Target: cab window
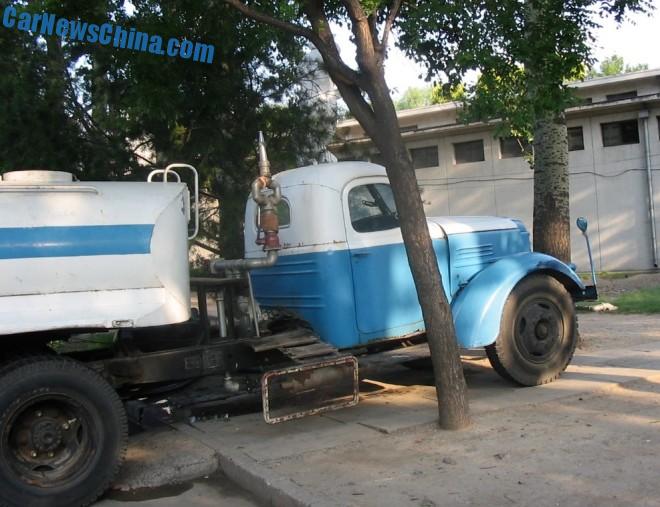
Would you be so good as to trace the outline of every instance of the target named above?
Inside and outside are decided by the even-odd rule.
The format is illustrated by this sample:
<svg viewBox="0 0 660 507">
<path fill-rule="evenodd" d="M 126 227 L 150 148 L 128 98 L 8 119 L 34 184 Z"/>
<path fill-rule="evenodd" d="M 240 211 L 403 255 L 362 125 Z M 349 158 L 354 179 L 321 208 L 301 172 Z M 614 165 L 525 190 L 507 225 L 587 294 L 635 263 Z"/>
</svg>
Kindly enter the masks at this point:
<svg viewBox="0 0 660 507">
<path fill-rule="evenodd" d="M 361 233 L 387 230 L 399 227 L 398 213 L 397 213 L 390 185 L 382 183 L 376 183 L 357 186 L 350 190 L 348 196 L 348 203 L 351 222 L 354 230 Z"/>
<path fill-rule="evenodd" d="M 291 212 L 289 202 L 283 197 L 276 206 L 276 211 L 278 216 L 280 228 L 285 228 L 289 226 L 291 221 Z M 258 230 L 260 224 L 259 220 L 260 220 L 259 208 L 257 205 L 255 212 L 255 223 Z"/>
</svg>

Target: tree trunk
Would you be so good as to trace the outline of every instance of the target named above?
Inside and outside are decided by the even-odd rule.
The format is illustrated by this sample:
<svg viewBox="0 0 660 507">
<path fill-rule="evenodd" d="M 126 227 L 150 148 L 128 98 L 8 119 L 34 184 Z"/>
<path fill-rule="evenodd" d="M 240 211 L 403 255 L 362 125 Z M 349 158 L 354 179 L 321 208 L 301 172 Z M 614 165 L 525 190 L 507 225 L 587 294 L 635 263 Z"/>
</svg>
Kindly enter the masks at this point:
<svg viewBox="0 0 660 507">
<path fill-rule="evenodd" d="M 383 29 L 383 37 L 379 42 L 376 26 L 379 18 L 373 13 L 367 13 L 359 0 L 343 0 L 342 4 L 346 7 L 357 47 L 356 59 L 359 71 L 351 69 L 342 60 L 324 10 L 324 2 L 319 0 L 302 2 L 302 8 L 312 28 L 296 25 L 255 11 L 239 0 L 224 0 L 255 20 L 275 26 L 310 40 L 321 53 L 326 69 L 352 113 L 382 154 L 397 208 L 402 235 L 423 315 L 432 359 L 439 407 L 439 423 L 445 429 L 458 429 L 468 426 L 470 422 L 467 398 L 467 390 L 454 329 L 452 313 L 442 285 L 441 276 L 432 243 L 414 170 L 401 135 L 395 109 L 385 80 L 383 63 L 387 50 L 387 36 L 398 13 L 401 2 L 393 2 Z M 370 101 L 365 100 L 364 93 L 368 95 Z"/>
<path fill-rule="evenodd" d="M 570 236 L 570 216 L 567 131 L 564 112 L 554 116 L 546 117 L 538 116 L 534 119 L 533 132 L 534 160 L 533 247 L 534 251 L 548 254 L 568 263 L 571 259 Z M 532 102 L 544 87 L 547 71 L 543 59 L 531 58 L 525 62 L 525 72 L 529 95 Z M 539 17 L 542 13 L 542 6 L 531 0 L 527 0 L 525 4 L 526 18 L 526 36 L 532 45 L 537 35 Z"/>
<path fill-rule="evenodd" d="M 398 212 L 402 235 L 425 324 L 433 367 L 438 404 L 440 426 L 446 429 L 460 429 L 468 426 L 470 422 L 467 388 L 463 373 L 459 350 L 457 345 L 452 313 L 444 290 L 436 256 L 430 235 L 414 169 L 398 127 L 398 120 L 383 74 L 374 80 L 370 95 L 376 116 L 377 132 L 371 137 L 383 156 Z"/>
<path fill-rule="evenodd" d="M 564 114 L 554 118 L 537 120 L 534 126 L 534 199 L 533 222 L 533 246 L 535 251 L 546 253 L 568 263 L 571 259 L 570 232 L 570 214 L 567 131 Z"/>
</svg>

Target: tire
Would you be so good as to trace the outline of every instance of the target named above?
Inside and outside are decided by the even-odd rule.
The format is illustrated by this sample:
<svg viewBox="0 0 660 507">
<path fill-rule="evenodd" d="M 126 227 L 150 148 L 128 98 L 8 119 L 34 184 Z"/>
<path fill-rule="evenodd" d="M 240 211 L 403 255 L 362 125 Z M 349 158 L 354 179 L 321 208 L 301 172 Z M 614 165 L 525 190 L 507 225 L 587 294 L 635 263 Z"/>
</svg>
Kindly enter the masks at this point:
<svg viewBox="0 0 660 507">
<path fill-rule="evenodd" d="M 114 390 L 100 375 L 78 362 L 58 356 L 29 356 L 8 364 L 0 372 L 0 506 L 68 507 L 89 505 L 105 491 L 118 472 L 124 457 L 127 443 L 127 418 L 121 401 Z"/>
<path fill-rule="evenodd" d="M 495 343 L 486 347 L 487 356 L 495 371 L 503 377 L 524 386 L 532 386 L 544 384 L 555 380 L 565 370 L 572 358 L 577 344 L 578 338 L 575 307 L 571 296 L 560 282 L 548 275 L 532 275 L 525 278 L 513 289 L 505 304 L 501 321 L 499 335 Z"/>
</svg>

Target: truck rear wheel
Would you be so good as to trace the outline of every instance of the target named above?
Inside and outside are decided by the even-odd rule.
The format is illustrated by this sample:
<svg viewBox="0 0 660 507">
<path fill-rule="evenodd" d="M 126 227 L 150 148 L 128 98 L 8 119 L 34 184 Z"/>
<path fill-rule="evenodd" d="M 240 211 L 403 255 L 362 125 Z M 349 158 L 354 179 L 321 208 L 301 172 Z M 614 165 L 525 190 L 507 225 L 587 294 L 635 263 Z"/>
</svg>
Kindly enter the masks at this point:
<svg viewBox="0 0 660 507">
<path fill-rule="evenodd" d="M 512 291 L 505 304 L 500 327 L 500 332 L 496 342 L 485 348 L 492 367 L 503 377 L 525 386 L 541 385 L 556 379 L 566 368 L 573 356 L 577 343 L 577 330 L 575 308 L 571 296 L 560 282 L 548 275 L 533 275 L 523 279 Z"/>
<path fill-rule="evenodd" d="M 67 358 L 52 356 L 33 356 L 14 361 L 0 370 L 0 485 L 0 506 L 82 506 L 90 504 L 102 494 L 114 478 L 122 462 L 127 442 L 127 419 L 121 401 L 112 387 L 99 375 L 82 364 Z"/>
</svg>

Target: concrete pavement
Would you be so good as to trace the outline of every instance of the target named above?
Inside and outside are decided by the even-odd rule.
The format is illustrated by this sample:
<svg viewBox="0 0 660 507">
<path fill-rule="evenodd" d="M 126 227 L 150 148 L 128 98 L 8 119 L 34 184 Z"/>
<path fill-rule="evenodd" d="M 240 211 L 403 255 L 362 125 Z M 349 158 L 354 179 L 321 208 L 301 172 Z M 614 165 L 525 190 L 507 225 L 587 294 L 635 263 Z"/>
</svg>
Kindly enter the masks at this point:
<svg viewBox="0 0 660 507">
<path fill-rule="evenodd" d="M 444 432 L 436 429 L 437 409 L 430 370 L 410 370 L 385 360 L 376 368 L 367 367 L 362 388 L 368 390 L 357 407 L 273 426 L 264 424 L 260 414 L 243 415 L 226 421 L 201 421 L 176 426 L 176 432 L 143 435 L 145 449 L 165 458 L 155 461 L 135 451 L 116 487 L 127 488 L 211 473 L 216 467 L 267 505 L 287 506 L 294 505 L 513 505 L 596 505 L 660 505 L 660 482 L 657 478 L 660 462 L 656 452 L 660 448 L 660 318 L 652 317 L 638 334 L 618 341 L 626 347 L 580 351 L 560 381 L 534 388 L 518 388 L 497 377 L 480 353 L 464 358 L 474 424 L 462 432 Z M 582 334 L 605 333 L 611 316 L 593 318 L 581 319 Z M 159 438 L 172 453 L 157 452 L 149 442 Z M 418 357 L 420 350 L 415 348 L 410 356 Z M 619 332 L 632 332 L 621 325 Z"/>
</svg>

